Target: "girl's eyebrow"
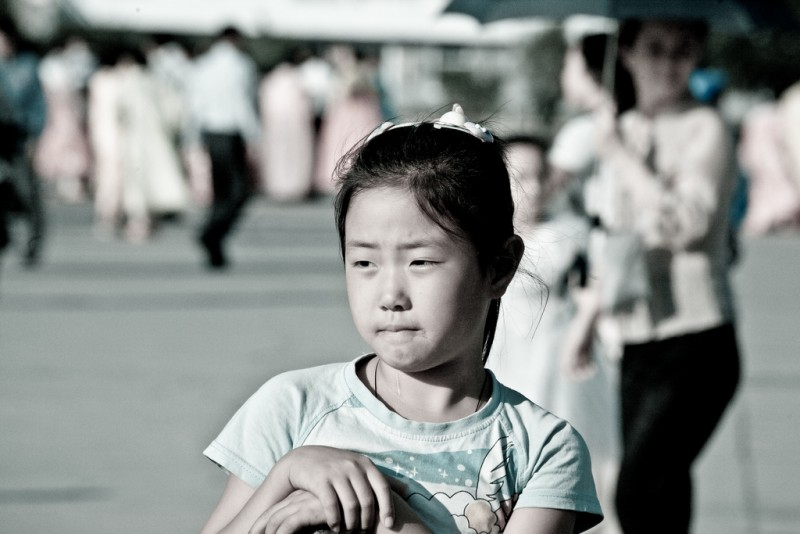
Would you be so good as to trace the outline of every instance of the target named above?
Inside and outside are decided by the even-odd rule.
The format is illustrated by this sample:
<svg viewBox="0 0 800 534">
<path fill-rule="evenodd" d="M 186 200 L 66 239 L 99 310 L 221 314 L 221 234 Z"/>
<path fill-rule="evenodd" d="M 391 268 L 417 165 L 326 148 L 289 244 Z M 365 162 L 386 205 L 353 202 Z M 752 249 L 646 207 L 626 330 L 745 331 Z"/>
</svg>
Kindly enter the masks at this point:
<svg viewBox="0 0 800 534">
<path fill-rule="evenodd" d="M 440 244 L 435 240 L 416 240 L 414 241 L 403 242 L 399 244 L 398 248 L 402 250 L 407 250 L 423 248 L 428 248 L 440 246 Z M 379 248 L 378 244 L 374 242 L 361 240 L 347 240 L 345 244 L 345 248 L 358 248 L 375 249 Z"/>
<path fill-rule="evenodd" d="M 375 249 L 377 248 L 377 244 L 370 242 L 359 240 L 347 240 L 345 244 L 346 248 L 360 248 Z"/>
</svg>

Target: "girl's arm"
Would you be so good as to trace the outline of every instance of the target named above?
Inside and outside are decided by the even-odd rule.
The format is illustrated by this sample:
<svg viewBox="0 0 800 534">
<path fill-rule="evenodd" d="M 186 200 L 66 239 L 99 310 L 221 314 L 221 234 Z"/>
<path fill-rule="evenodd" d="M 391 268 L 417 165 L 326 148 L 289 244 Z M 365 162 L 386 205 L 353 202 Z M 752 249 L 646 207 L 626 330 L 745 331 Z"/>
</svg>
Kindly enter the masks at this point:
<svg viewBox="0 0 800 534">
<path fill-rule="evenodd" d="M 224 491 L 218 503 L 204 526 L 201 530 L 201 534 L 216 534 L 225 531 L 232 532 L 225 529 L 237 515 L 255 492 L 257 489 L 252 487 L 234 475 L 230 474 L 228 478 Z"/>
<path fill-rule="evenodd" d="M 503 534 L 573 534 L 577 516 L 575 511 L 542 508 L 518 508 L 513 511 Z"/>
<path fill-rule="evenodd" d="M 391 524 L 394 515 L 390 484 L 369 459 L 360 454 L 328 447 L 312 446 L 303 446 L 289 452 L 277 462 L 259 488 L 255 490 L 231 474 L 222 497 L 202 533 L 246 533 L 265 513 L 297 489 L 309 491 L 321 502 L 330 529 L 365 530 L 374 526 L 378 514 L 382 523 Z"/>
<path fill-rule="evenodd" d="M 297 490 L 265 512 L 256 522 L 250 530 L 250 534 L 290 534 L 298 532 L 304 532 L 311 528 L 324 528 L 326 524 L 325 511 L 320 500 L 311 493 L 304 490 Z M 392 491 L 392 498 L 394 502 L 395 520 L 391 526 L 380 522 L 372 528 L 362 530 L 374 534 L 433 534 L 422 523 L 416 514 L 404 500 Z"/>
</svg>

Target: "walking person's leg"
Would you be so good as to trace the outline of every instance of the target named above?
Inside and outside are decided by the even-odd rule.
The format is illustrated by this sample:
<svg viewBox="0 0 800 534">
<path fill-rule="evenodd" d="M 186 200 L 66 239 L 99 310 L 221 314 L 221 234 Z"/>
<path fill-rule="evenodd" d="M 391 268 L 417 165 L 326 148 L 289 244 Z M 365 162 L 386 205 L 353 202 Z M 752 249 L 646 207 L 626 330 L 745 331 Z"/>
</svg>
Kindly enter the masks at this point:
<svg viewBox="0 0 800 534">
<path fill-rule="evenodd" d="M 33 169 L 32 162 L 26 151 L 21 149 L 14 158 L 10 170 L 9 178 L 13 184 L 13 188 L 16 193 L 17 206 L 11 211 L 18 211 L 25 220 L 27 227 L 27 239 L 23 245 L 23 262 L 26 267 L 32 267 L 38 265 L 40 259 L 45 230 L 45 212 L 40 180 Z"/>
<path fill-rule="evenodd" d="M 29 224 L 29 236 L 24 255 L 24 262 L 27 267 L 32 267 L 39 264 L 41 257 L 41 253 L 45 235 L 46 218 L 45 205 L 42 190 L 42 183 L 40 178 L 35 172 L 32 165 L 32 161 L 26 157 L 24 161 L 24 172 L 30 185 L 29 208 L 28 216 Z"/>
<path fill-rule="evenodd" d="M 209 266 L 216 268 L 224 267 L 228 263 L 224 253 L 223 242 L 234 226 L 249 195 L 250 190 L 244 143 L 239 135 L 205 133 L 204 138 L 211 163 L 213 200 L 199 239 L 207 251 Z"/>
<path fill-rule="evenodd" d="M 621 388 L 624 449 L 617 488 L 616 503 L 621 526 L 626 534 L 643 533 L 662 533 L 678 534 L 688 532 L 692 513 L 692 492 L 691 467 L 720 420 L 733 395 L 739 379 L 739 355 L 733 326 L 725 326 L 703 332 L 645 344 L 626 346 L 622 364 Z"/>
<path fill-rule="evenodd" d="M 227 200 L 219 216 L 218 226 L 223 238 L 229 235 L 242 215 L 242 211 L 251 193 L 252 188 L 247 163 L 246 149 L 243 139 L 239 136 L 230 136 L 228 151 L 228 191 Z"/>
</svg>

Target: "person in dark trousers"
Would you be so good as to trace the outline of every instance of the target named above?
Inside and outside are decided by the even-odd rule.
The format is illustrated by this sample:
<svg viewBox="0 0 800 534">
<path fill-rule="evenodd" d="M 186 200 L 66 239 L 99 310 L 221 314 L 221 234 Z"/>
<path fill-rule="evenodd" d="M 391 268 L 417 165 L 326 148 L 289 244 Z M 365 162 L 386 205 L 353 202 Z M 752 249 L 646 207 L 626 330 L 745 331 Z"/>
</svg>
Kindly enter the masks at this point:
<svg viewBox="0 0 800 534">
<path fill-rule="evenodd" d="M 35 144 L 44 127 L 46 119 L 46 103 L 38 75 L 39 56 L 22 48 L 23 41 L 13 22 L 5 17 L 0 19 L 0 191 L 0 253 L 11 243 L 10 225 L 12 217 L 21 215 L 28 222 L 28 235 L 23 247 L 23 259 L 25 267 L 33 267 L 39 263 L 44 232 L 44 210 L 39 179 L 33 171 L 32 156 Z"/>
<path fill-rule="evenodd" d="M 215 269 L 225 268 L 228 263 L 224 248 L 224 242 L 240 217 L 252 188 L 248 167 L 248 155 L 256 153 L 260 132 L 259 118 L 256 106 L 256 95 L 258 79 L 256 64 L 244 51 L 242 35 L 233 27 L 223 30 L 208 50 L 197 58 L 191 74 L 188 88 L 190 113 L 187 129 L 187 142 L 202 144 L 210 157 L 213 200 L 198 240 L 206 253 L 208 267 Z"/>
<path fill-rule="evenodd" d="M 609 195 L 598 211 L 605 244 L 596 256 L 597 275 L 590 285 L 599 290 L 593 301 L 611 318 L 622 343 L 620 384 L 623 448 L 615 500 L 620 524 L 625 534 L 685 534 L 691 531 L 693 499 L 692 466 L 720 423 L 736 392 L 741 372 L 734 297 L 730 280 L 731 260 L 729 207 L 737 179 L 733 138 L 717 109 L 693 100 L 687 81 L 701 59 L 709 27 L 701 20 L 629 20 L 622 23 L 619 34 L 620 59 L 632 78 L 635 91 L 635 106 L 617 117 L 611 104 L 597 111 L 599 151 L 607 181 L 600 193 Z M 636 238 L 640 246 L 629 248 L 631 258 L 639 258 L 638 269 L 646 283 L 635 285 L 636 261 L 626 262 L 610 246 L 626 236 Z"/>
</svg>

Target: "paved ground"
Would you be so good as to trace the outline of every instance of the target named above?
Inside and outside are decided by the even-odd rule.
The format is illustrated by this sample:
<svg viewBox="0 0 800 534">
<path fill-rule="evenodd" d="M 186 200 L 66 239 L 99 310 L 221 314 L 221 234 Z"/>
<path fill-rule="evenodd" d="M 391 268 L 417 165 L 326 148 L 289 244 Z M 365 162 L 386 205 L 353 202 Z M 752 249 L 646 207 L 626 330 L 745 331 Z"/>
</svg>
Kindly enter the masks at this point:
<svg viewBox="0 0 800 534">
<path fill-rule="evenodd" d="M 261 201 L 252 204 L 233 246 L 234 268 L 225 274 L 205 272 L 191 238 L 196 217 L 163 228 L 153 241 L 140 246 L 94 239 L 89 206 L 52 206 L 51 237 L 43 266 L 32 273 L 20 269 L 14 252 L 7 254 L 0 277 L 0 533 L 196 533 L 217 499 L 225 477 L 202 457 L 201 451 L 247 395 L 272 374 L 285 369 L 351 358 L 364 348 L 349 320 L 330 207 L 326 200 L 302 205 L 278 206 Z M 741 339 L 746 358 L 745 381 L 734 406 L 697 466 L 697 534 L 800 534 L 800 462 L 796 443 L 800 435 L 800 305 L 800 236 L 777 236 L 744 243 L 744 257 L 735 278 L 741 309 Z"/>
</svg>

